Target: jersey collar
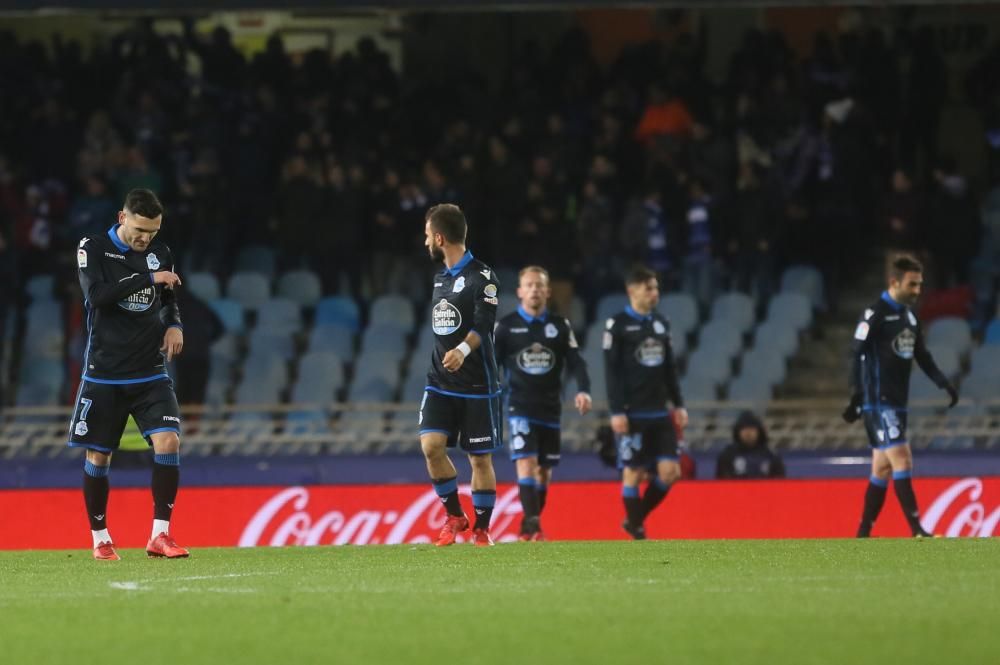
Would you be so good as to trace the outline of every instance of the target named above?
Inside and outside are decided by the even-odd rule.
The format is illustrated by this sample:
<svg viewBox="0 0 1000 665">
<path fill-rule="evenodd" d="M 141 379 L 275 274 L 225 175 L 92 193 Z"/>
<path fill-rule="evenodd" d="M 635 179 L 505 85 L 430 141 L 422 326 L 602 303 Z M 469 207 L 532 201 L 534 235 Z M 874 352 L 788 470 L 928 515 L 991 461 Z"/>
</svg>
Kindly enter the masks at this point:
<svg viewBox="0 0 1000 665">
<path fill-rule="evenodd" d="M 543 309 L 539 316 L 535 317 L 531 315 L 519 304 L 517 311 L 520 316 L 526 323 L 541 322 L 545 322 L 547 319 L 547 309 Z"/>
<path fill-rule="evenodd" d="M 900 303 L 892 298 L 888 291 L 884 291 L 881 296 L 881 299 L 885 302 L 897 312 L 903 309 L 904 305 Z"/>
<path fill-rule="evenodd" d="M 652 313 L 645 315 L 641 315 L 629 305 L 626 305 L 625 310 L 626 314 L 632 318 L 641 321 L 649 321 L 653 319 Z"/>
<path fill-rule="evenodd" d="M 120 224 L 115 224 L 108 230 L 107 234 L 115 246 L 123 253 L 127 252 L 130 248 L 127 244 L 123 243 L 117 234 L 117 230 Z"/>
<path fill-rule="evenodd" d="M 461 260 L 451 268 L 445 270 L 453 277 L 457 276 L 468 264 L 474 258 L 470 251 L 467 250 Z"/>
</svg>

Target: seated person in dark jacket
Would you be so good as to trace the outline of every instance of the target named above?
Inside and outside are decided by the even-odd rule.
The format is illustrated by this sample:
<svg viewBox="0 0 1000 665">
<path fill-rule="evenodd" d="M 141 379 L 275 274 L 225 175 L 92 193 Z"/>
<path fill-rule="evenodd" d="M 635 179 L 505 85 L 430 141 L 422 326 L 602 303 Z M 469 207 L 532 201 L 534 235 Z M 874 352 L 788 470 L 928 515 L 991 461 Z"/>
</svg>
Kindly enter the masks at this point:
<svg viewBox="0 0 1000 665">
<path fill-rule="evenodd" d="M 781 457 L 768 447 L 767 434 L 762 421 L 751 412 L 745 411 L 739 415 L 733 429 L 733 442 L 723 450 L 717 461 L 716 479 L 738 479 L 779 478 L 785 476 L 785 467 Z"/>
</svg>

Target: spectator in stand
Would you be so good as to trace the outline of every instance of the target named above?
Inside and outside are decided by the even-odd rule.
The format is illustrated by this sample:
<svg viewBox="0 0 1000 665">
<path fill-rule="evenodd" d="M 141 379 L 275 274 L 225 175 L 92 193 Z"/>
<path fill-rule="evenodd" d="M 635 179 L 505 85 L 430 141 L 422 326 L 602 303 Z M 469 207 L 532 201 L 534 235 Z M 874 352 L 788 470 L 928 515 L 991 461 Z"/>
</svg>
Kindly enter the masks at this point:
<svg viewBox="0 0 1000 665">
<path fill-rule="evenodd" d="M 620 244 L 629 261 L 636 264 L 644 264 L 656 273 L 665 291 L 669 291 L 675 283 L 673 276 L 674 265 L 673 256 L 674 247 L 670 236 L 659 183 L 650 181 L 645 184 L 643 198 L 632 203 L 621 226 Z"/>
<path fill-rule="evenodd" d="M 918 191 L 914 187 L 910 173 L 902 167 L 897 167 L 892 175 L 891 189 L 884 202 L 880 219 L 880 227 L 881 241 L 890 253 L 922 251 L 925 247 L 925 209 L 924 202 Z"/>
<path fill-rule="evenodd" d="M 85 193 L 74 201 L 68 213 L 68 225 L 69 241 L 74 242 L 87 235 L 93 234 L 106 229 L 113 225 L 117 216 L 118 208 L 115 203 L 107 194 L 107 186 L 102 177 L 96 174 L 91 174 L 84 179 Z"/>
<path fill-rule="evenodd" d="M 716 479 L 744 479 L 781 478 L 785 477 L 785 468 L 782 458 L 768 447 L 768 439 L 766 430 L 761 420 L 750 411 L 745 411 L 738 416 L 733 428 L 733 442 L 722 451 L 717 459 L 716 472 Z"/>
<path fill-rule="evenodd" d="M 635 131 L 635 139 L 644 145 L 649 146 L 662 137 L 678 140 L 688 137 L 692 132 L 694 121 L 684 101 L 675 95 L 671 89 L 661 85 L 657 84 L 650 87 L 649 94 L 649 100 Z"/>
<path fill-rule="evenodd" d="M 970 192 L 967 180 L 959 171 L 954 158 L 944 157 L 933 173 L 934 187 L 929 199 L 929 247 L 933 249 L 933 264 L 936 275 L 935 284 L 940 287 L 968 284 L 970 264 L 980 245 L 981 237 L 979 212 Z"/>
<path fill-rule="evenodd" d="M 688 184 L 689 201 L 687 210 L 686 251 L 684 259 L 682 287 L 685 291 L 694 296 L 703 307 L 707 307 L 713 298 L 715 281 L 713 258 L 712 201 L 702 181 L 697 177 L 690 177 Z"/>
</svg>

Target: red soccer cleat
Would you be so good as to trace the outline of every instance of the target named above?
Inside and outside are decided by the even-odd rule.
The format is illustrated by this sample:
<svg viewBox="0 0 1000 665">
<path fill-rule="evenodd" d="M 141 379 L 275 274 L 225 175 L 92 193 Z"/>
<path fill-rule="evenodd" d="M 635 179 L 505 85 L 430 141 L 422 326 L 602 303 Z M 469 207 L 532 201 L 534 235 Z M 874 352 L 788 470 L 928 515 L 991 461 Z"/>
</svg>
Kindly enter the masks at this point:
<svg viewBox="0 0 1000 665">
<path fill-rule="evenodd" d="M 464 514 L 460 516 L 449 515 L 439 535 L 435 545 L 439 547 L 449 546 L 455 543 L 456 538 L 459 533 L 467 531 L 470 525 L 467 518 Z"/>
<path fill-rule="evenodd" d="M 540 530 L 531 535 L 531 540 L 535 542 L 543 542 L 547 540 L 542 531 Z"/>
<path fill-rule="evenodd" d="M 189 556 L 189 550 L 178 546 L 174 540 L 168 533 L 161 533 L 147 543 L 146 549 L 147 555 L 151 558 L 184 558 Z"/>
<path fill-rule="evenodd" d="M 518 541 L 523 542 L 529 542 L 533 540 L 534 534 L 527 533 L 521 532 L 518 537 Z"/>
<path fill-rule="evenodd" d="M 472 535 L 472 542 L 477 547 L 490 547 L 496 545 L 486 529 L 474 529 Z"/>
<path fill-rule="evenodd" d="M 99 542 L 93 551 L 93 557 L 97 560 L 120 560 L 120 557 L 115 550 L 112 542 L 108 541 L 106 542 Z"/>
</svg>

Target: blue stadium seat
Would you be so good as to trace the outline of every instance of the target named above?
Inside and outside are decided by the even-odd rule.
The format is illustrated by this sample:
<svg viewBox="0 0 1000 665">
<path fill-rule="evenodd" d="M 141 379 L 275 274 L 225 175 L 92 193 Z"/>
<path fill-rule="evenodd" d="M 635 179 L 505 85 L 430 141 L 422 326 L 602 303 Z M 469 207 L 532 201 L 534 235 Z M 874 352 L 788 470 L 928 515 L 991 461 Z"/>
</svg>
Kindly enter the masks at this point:
<svg viewBox="0 0 1000 665">
<path fill-rule="evenodd" d="M 217 299 L 221 296 L 221 289 L 218 278 L 214 274 L 206 272 L 195 272 L 188 275 L 183 278 L 183 286 L 200 299 L 207 302 Z"/>
<path fill-rule="evenodd" d="M 42 331 L 55 328 L 62 330 L 62 305 L 58 301 L 52 300 L 46 301 L 38 301 L 31 304 L 26 310 L 27 334 L 29 336 L 39 333 Z"/>
<path fill-rule="evenodd" d="M 352 389 L 359 383 L 364 383 L 371 378 L 379 378 L 385 381 L 391 388 L 395 388 L 400 379 L 400 358 L 396 353 L 376 352 L 365 352 L 359 356 L 355 365 Z"/>
<path fill-rule="evenodd" d="M 794 292 L 803 294 L 809 299 L 814 309 L 825 309 L 824 280 L 821 272 L 816 267 L 805 265 L 795 265 L 785 269 L 781 279 L 781 292 Z"/>
<path fill-rule="evenodd" d="M 369 327 L 363 333 L 361 341 L 361 349 L 363 353 L 375 352 L 389 354 L 399 359 L 406 355 L 407 346 L 404 332 L 393 324 L 384 323 L 373 327 Z"/>
<path fill-rule="evenodd" d="M 322 286 L 321 281 L 317 274 L 309 270 L 297 270 L 284 273 L 279 278 L 277 284 L 277 295 L 291 300 L 305 307 L 314 307 L 322 297 Z"/>
<path fill-rule="evenodd" d="M 65 368 L 62 360 L 52 359 L 31 359 L 25 358 L 22 363 L 19 378 L 16 406 L 50 406 L 58 403 L 62 387 L 65 381 Z"/>
<path fill-rule="evenodd" d="M 254 245 L 241 248 L 237 255 L 235 267 L 236 271 L 243 271 L 260 273 L 269 279 L 273 277 L 276 271 L 276 253 L 274 249 L 268 246 Z"/>
<path fill-rule="evenodd" d="M 356 302 L 350 298 L 341 296 L 325 297 L 317 303 L 315 315 L 315 325 L 337 325 L 342 326 L 357 333 L 360 329 L 360 311 Z"/>
<path fill-rule="evenodd" d="M 227 281 L 226 292 L 226 297 L 234 300 L 247 310 L 255 310 L 265 303 L 270 297 L 270 283 L 267 277 L 257 272 L 240 271 L 232 274 Z"/>
<path fill-rule="evenodd" d="M 961 385 L 961 394 L 963 401 L 968 400 L 993 400 L 1000 397 L 1000 373 L 973 373 L 964 379 Z"/>
<path fill-rule="evenodd" d="M 763 411 L 772 396 L 772 383 L 764 378 L 754 374 L 742 374 L 731 381 L 728 387 L 728 397 L 729 401 L 749 402 L 754 403 L 753 411 Z"/>
<path fill-rule="evenodd" d="M 668 318 L 675 336 L 679 335 L 688 336 L 697 328 L 699 321 L 698 305 L 695 299 L 688 293 L 670 293 L 661 299 L 657 309 Z"/>
<path fill-rule="evenodd" d="M 740 378 L 744 378 L 742 382 L 751 384 L 758 383 L 766 384 L 769 388 L 779 384 L 785 380 L 787 370 L 784 357 L 778 351 L 765 348 L 756 348 L 750 351 L 742 357 Z"/>
<path fill-rule="evenodd" d="M 294 340 L 290 335 L 282 333 L 275 333 L 269 330 L 254 329 L 247 338 L 250 355 L 272 355 L 286 361 L 292 359 L 295 354 Z"/>
<path fill-rule="evenodd" d="M 310 332 L 308 346 L 308 352 L 330 352 L 334 353 L 347 362 L 353 362 L 355 356 L 354 345 L 354 332 L 350 329 L 341 325 L 327 325 L 315 326 Z"/>
<path fill-rule="evenodd" d="M 754 348 L 761 348 L 768 349 L 781 354 L 786 359 L 794 355 L 799 347 L 799 335 L 793 328 L 773 321 L 768 320 L 759 325 L 754 333 Z"/>
<path fill-rule="evenodd" d="M 1000 376 L 1000 345 L 987 345 L 985 344 L 974 349 L 971 354 L 970 359 L 970 374 L 986 373 Z"/>
<path fill-rule="evenodd" d="M 54 292 L 55 280 L 53 275 L 49 274 L 31 276 L 26 285 L 26 292 L 31 302 L 40 302 L 49 301 L 54 299 Z"/>
<path fill-rule="evenodd" d="M 245 312 L 241 304 L 233 300 L 225 298 L 221 298 L 213 300 L 208 303 L 211 308 L 220 319 L 226 332 L 237 335 L 241 335 L 246 331 Z"/>
<path fill-rule="evenodd" d="M 926 342 L 928 346 L 952 346 L 962 357 L 972 349 L 972 341 L 971 328 L 966 320 L 955 317 L 947 317 L 931 321 L 926 328 Z"/>
<path fill-rule="evenodd" d="M 394 384 L 382 377 L 376 376 L 367 376 L 360 380 L 355 380 L 352 384 L 349 390 L 348 397 L 348 402 L 375 403 L 390 402 L 393 398 L 394 389 Z"/>
<path fill-rule="evenodd" d="M 302 403 L 314 402 L 325 403 L 334 399 L 334 393 L 344 386 L 344 374 L 342 360 L 335 354 L 327 352 L 311 352 L 300 357 L 298 375 L 292 391 L 291 401 Z"/>
<path fill-rule="evenodd" d="M 921 371 L 915 371 L 911 376 L 909 391 L 910 411 L 925 412 L 929 410 L 936 410 L 945 407 L 948 401 L 947 394 L 939 388 Z M 923 405 L 918 402 L 930 400 L 931 404 Z"/>
<path fill-rule="evenodd" d="M 768 305 L 768 320 L 783 325 L 791 327 L 797 331 L 805 330 L 811 324 L 813 315 L 812 306 L 807 296 L 794 292 L 785 292 L 778 294 L 772 298 Z"/>
<path fill-rule="evenodd" d="M 731 375 L 731 363 L 729 357 L 711 348 L 699 347 L 688 357 L 686 377 L 701 377 L 706 380 L 712 381 L 714 385 L 720 386 L 726 383 Z"/>
<path fill-rule="evenodd" d="M 717 382 L 706 376 L 699 374 L 691 374 L 690 372 L 680 380 L 681 393 L 685 402 L 712 402 L 717 400 Z"/>
<path fill-rule="evenodd" d="M 994 318 L 988 325 L 985 332 L 984 341 L 985 344 L 996 345 L 1000 345 L 1000 318 Z"/>
<path fill-rule="evenodd" d="M 301 309 L 298 303 L 287 298 L 279 297 L 273 297 L 262 304 L 257 313 L 256 330 L 269 332 L 275 334 L 289 335 L 301 331 L 303 326 Z"/>
<path fill-rule="evenodd" d="M 418 366 L 416 362 L 411 362 L 410 369 L 403 383 L 400 394 L 400 401 L 406 403 L 420 402 L 422 400 L 426 382 L 427 367 L 426 364 Z"/>
<path fill-rule="evenodd" d="M 63 359 L 65 338 L 62 326 L 31 330 L 25 335 L 22 352 L 26 356 L 32 358 L 46 358 L 54 360 L 59 360 Z"/>
<path fill-rule="evenodd" d="M 728 359 L 732 359 L 740 353 L 743 345 L 742 335 L 737 327 L 727 320 L 721 319 L 713 319 L 699 330 L 698 344 L 697 349 L 723 355 Z"/>
<path fill-rule="evenodd" d="M 606 320 L 625 310 L 625 308 L 629 303 L 628 297 L 624 294 L 617 293 L 606 295 L 600 298 L 597 304 L 595 323 L 599 322 L 603 325 Z"/>
<path fill-rule="evenodd" d="M 412 302 L 404 296 L 391 294 L 378 297 L 372 304 L 369 317 L 369 327 L 374 327 L 386 324 L 394 325 L 408 332 L 412 330 L 415 320 Z"/>
<path fill-rule="evenodd" d="M 961 373 L 961 363 L 959 351 L 954 346 L 937 344 L 934 344 L 927 347 L 939 368 L 949 379 L 953 379 Z M 920 371 L 918 366 L 914 366 L 914 371 Z"/>
<path fill-rule="evenodd" d="M 244 362 L 242 367 L 243 377 L 242 383 L 253 382 L 275 386 L 278 391 L 288 384 L 288 370 L 287 363 L 283 358 L 273 354 L 264 352 L 265 353 L 251 353 Z"/>
<path fill-rule="evenodd" d="M 755 322 L 755 316 L 753 300 L 746 294 L 739 292 L 729 292 L 719 296 L 713 301 L 711 309 L 711 321 L 727 322 L 734 326 L 740 334 L 748 332 Z"/>
<path fill-rule="evenodd" d="M 569 311 L 564 314 L 565 318 L 569 320 L 571 327 L 577 332 L 584 330 L 586 323 L 586 307 L 584 301 L 578 296 L 574 295 L 570 303 Z"/>
</svg>

